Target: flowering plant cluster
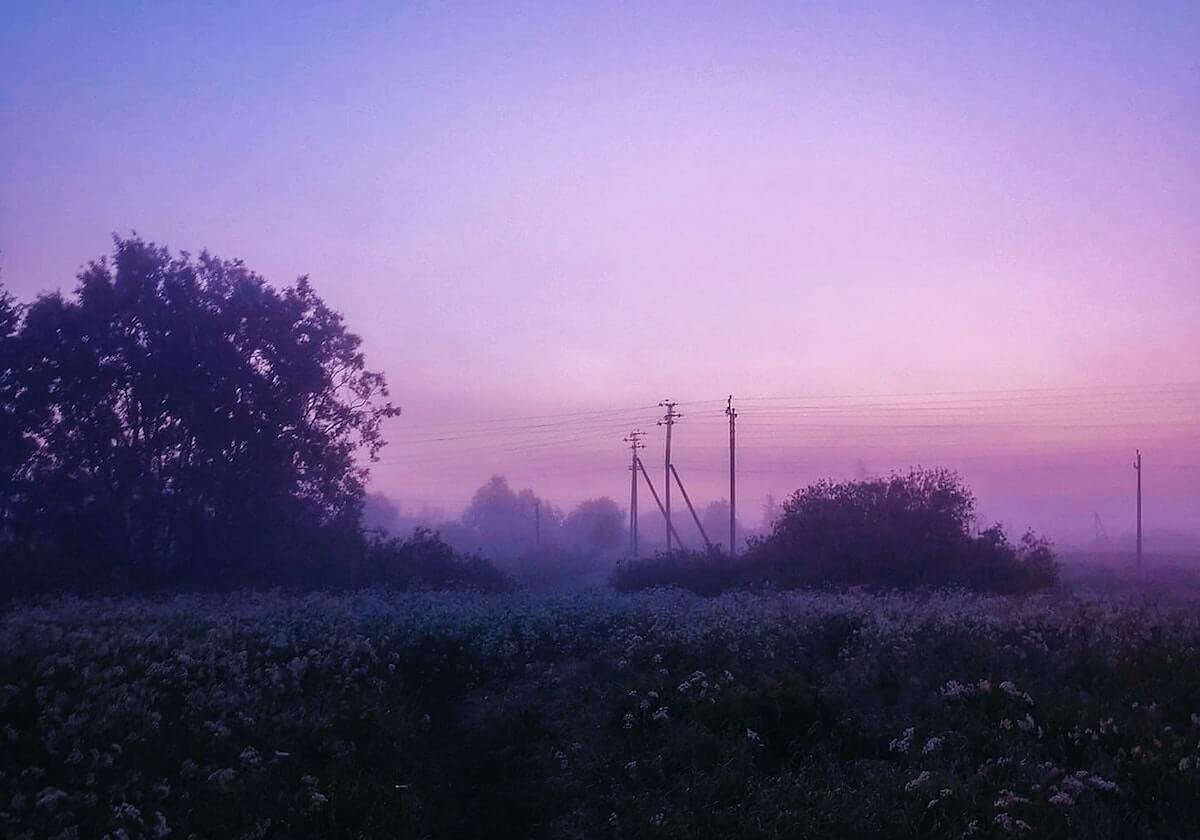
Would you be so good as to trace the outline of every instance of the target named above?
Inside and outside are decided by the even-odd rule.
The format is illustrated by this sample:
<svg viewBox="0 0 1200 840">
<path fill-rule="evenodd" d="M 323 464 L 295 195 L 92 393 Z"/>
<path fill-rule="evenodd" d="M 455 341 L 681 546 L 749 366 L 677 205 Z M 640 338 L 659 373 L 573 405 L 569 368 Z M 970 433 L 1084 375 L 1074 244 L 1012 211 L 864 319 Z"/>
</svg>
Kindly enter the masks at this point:
<svg viewBox="0 0 1200 840">
<path fill-rule="evenodd" d="M 1167 606 L 1056 593 L 1016 599 L 965 594 L 729 593 L 709 600 L 670 590 L 628 595 L 601 591 L 561 597 L 457 592 L 392 593 L 370 590 L 347 594 L 249 593 L 164 599 L 69 599 L 8 607 L 0 631 L 0 834 L 12 838 L 623 837 L 1147 837 L 1200 835 L 1200 611 L 1185 602 Z"/>
</svg>

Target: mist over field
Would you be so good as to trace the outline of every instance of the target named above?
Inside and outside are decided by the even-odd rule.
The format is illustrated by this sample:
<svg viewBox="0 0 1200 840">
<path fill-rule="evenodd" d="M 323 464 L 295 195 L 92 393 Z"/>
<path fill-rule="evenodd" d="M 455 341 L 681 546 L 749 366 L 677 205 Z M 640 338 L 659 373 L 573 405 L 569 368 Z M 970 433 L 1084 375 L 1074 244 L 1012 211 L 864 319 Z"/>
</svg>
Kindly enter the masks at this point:
<svg viewBox="0 0 1200 840">
<path fill-rule="evenodd" d="M 883 3 L 325 5 L 39 3 L 4 9 L 0 69 L 0 836 L 17 840 L 849 838 L 1192 838 L 1200 836 L 1200 234 L 1200 7 L 1191 2 L 1061 4 Z"/>
</svg>

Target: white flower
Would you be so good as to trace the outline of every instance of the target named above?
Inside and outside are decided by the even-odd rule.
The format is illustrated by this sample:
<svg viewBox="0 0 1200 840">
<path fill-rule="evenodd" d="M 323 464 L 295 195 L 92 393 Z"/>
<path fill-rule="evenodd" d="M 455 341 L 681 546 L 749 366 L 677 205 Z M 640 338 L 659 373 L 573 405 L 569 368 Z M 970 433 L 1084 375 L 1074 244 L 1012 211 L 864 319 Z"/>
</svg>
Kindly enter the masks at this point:
<svg viewBox="0 0 1200 840">
<path fill-rule="evenodd" d="M 915 778 L 906 783 L 905 788 L 905 792 L 912 792 L 920 789 L 927 785 L 931 779 L 930 771 L 922 770 Z"/>
</svg>

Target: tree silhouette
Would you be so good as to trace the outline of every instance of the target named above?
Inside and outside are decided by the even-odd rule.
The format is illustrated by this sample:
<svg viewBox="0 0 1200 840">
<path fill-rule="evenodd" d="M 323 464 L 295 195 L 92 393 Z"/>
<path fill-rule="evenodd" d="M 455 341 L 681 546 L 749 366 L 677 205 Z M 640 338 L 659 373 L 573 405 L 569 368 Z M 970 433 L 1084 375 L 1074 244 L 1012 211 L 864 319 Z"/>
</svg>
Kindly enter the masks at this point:
<svg viewBox="0 0 1200 840">
<path fill-rule="evenodd" d="M 1 382 L 16 381 L 36 445 L 22 456 L 12 514 L 13 527 L 34 558 L 72 574 L 87 572 L 132 581 L 229 576 L 261 577 L 268 568 L 279 583 L 335 571 L 315 569 L 332 547 L 357 541 L 366 469 L 355 461 L 358 451 L 373 460 L 384 443 L 380 424 L 400 411 L 389 402 L 383 375 L 366 369 L 359 340 L 301 277 L 295 285 L 278 291 L 238 261 L 178 255 L 135 237 L 115 240 L 113 258 L 94 262 L 81 274 L 74 295 L 48 294 L 31 304 L 15 329 L 7 302 L 0 310 L 0 325 L 9 323 Z"/>
</svg>

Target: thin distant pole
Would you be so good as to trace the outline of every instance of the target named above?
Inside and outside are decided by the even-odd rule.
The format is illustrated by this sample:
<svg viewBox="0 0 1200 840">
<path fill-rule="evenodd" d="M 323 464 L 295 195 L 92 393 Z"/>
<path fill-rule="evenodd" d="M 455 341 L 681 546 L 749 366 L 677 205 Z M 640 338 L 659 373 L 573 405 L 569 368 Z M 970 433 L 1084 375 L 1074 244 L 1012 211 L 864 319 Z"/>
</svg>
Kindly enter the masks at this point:
<svg viewBox="0 0 1200 840">
<path fill-rule="evenodd" d="M 665 505 L 664 514 L 667 524 L 666 544 L 668 554 L 672 549 L 672 537 L 673 529 L 671 513 L 671 496 L 672 462 L 671 457 L 672 429 L 675 421 L 683 415 L 675 413 L 676 402 L 665 400 L 658 404 L 667 409 L 665 416 L 657 425 L 666 425 L 665 458 L 664 476 L 665 486 Z"/>
<path fill-rule="evenodd" d="M 540 510 L 540 500 L 535 500 L 535 536 L 536 544 L 539 548 L 541 544 Z"/>
<path fill-rule="evenodd" d="M 1142 566 L 1143 550 L 1142 509 L 1142 457 L 1141 457 L 1140 449 L 1136 451 L 1136 458 L 1134 464 L 1137 479 L 1136 548 L 1137 566 L 1139 570 Z"/>
<path fill-rule="evenodd" d="M 729 553 L 731 557 L 736 555 L 736 455 L 736 441 L 735 424 L 737 413 L 732 404 L 732 395 L 729 395 L 727 402 L 726 413 L 729 419 L 729 492 L 730 500 L 729 537 Z"/>
<path fill-rule="evenodd" d="M 638 557 L 639 543 L 638 476 L 638 449 L 645 448 L 640 439 L 644 433 L 635 429 L 623 441 L 630 444 L 632 460 L 630 468 L 631 476 L 630 519 L 630 545 L 631 557 Z"/>
</svg>

